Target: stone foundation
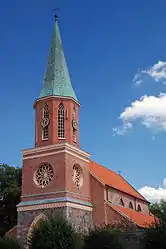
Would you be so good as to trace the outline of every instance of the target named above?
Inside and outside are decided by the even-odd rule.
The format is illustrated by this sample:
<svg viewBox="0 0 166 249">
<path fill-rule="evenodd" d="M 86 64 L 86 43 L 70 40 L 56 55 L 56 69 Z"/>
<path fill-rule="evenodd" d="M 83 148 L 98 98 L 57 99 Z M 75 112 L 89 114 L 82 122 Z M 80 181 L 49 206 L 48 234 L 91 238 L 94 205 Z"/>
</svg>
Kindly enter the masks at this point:
<svg viewBox="0 0 166 249">
<path fill-rule="evenodd" d="M 27 237 L 30 226 L 37 216 L 43 214 L 47 216 L 48 212 L 52 213 L 57 211 L 64 215 L 67 219 L 71 222 L 78 232 L 82 232 L 84 233 L 88 232 L 89 228 L 91 228 L 93 224 L 92 217 L 92 212 L 90 211 L 75 208 L 71 207 L 61 207 L 59 208 L 42 209 L 38 210 L 18 211 L 18 220 L 17 233 L 17 237 L 22 243 L 25 247 L 26 249 L 27 241 Z"/>
</svg>

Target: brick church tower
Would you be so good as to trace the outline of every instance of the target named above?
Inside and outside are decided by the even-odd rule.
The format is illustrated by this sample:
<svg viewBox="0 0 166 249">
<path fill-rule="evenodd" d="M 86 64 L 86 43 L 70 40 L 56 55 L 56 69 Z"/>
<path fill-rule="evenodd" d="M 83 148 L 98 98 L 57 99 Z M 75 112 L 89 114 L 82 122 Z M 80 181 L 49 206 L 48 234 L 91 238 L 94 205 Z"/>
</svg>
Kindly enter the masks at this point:
<svg viewBox="0 0 166 249">
<path fill-rule="evenodd" d="M 55 17 L 54 29 L 51 44 L 50 52 L 48 58 L 48 62 L 42 88 L 38 99 L 34 102 L 35 118 L 35 144 L 34 148 L 28 149 L 22 151 L 23 163 L 22 192 L 21 201 L 17 207 L 18 213 L 18 218 L 17 235 L 22 241 L 25 246 L 28 234 L 32 227 L 41 217 L 45 216 L 47 211 L 61 210 L 68 219 L 75 225 L 78 230 L 87 230 L 92 224 L 92 207 L 90 195 L 90 176 L 88 170 L 89 157 L 90 155 L 79 148 L 79 122 L 78 117 L 79 103 L 72 87 L 62 46 L 57 17 Z"/>
</svg>

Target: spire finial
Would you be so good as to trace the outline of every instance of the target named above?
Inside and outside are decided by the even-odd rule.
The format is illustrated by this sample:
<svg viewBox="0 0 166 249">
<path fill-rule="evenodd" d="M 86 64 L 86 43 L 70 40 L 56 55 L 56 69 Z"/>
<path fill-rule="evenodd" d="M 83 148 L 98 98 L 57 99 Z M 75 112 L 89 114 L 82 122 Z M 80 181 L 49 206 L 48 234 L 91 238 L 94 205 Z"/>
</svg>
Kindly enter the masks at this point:
<svg viewBox="0 0 166 249">
<path fill-rule="evenodd" d="M 54 13 L 54 17 L 56 22 L 58 19 L 58 15 L 56 14 L 58 10 L 59 12 L 60 8 L 55 8 L 52 10 Z"/>
<path fill-rule="evenodd" d="M 58 20 L 58 16 L 56 14 L 54 16 L 56 22 Z"/>
</svg>

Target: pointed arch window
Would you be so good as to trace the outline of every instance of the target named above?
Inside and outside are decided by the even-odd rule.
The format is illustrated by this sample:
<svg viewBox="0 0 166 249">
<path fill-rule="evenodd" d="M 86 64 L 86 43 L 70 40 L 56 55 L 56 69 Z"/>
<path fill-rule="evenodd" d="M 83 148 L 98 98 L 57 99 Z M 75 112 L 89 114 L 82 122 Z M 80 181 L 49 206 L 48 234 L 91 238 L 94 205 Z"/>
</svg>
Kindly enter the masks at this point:
<svg viewBox="0 0 166 249">
<path fill-rule="evenodd" d="M 65 117 L 64 112 L 64 105 L 62 104 L 60 104 L 58 108 L 58 138 L 65 138 L 65 134 L 64 123 L 65 119 L 64 115 Z"/>
<path fill-rule="evenodd" d="M 129 208 L 132 209 L 133 209 L 133 205 L 131 201 L 129 203 Z"/>
<path fill-rule="evenodd" d="M 49 132 L 48 133 L 49 129 L 48 131 L 49 121 L 49 108 L 47 104 L 46 104 L 43 109 L 42 122 L 42 139 L 44 140 L 48 140 L 48 136 Z"/>
<path fill-rule="evenodd" d="M 119 205 L 124 206 L 124 202 L 122 198 L 121 198 L 119 202 Z"/>
<path fill-rule="evenodd" d="M 44 108 L 43 109 L 43 118 L 49 118 L 49 108 L 47 104 L 46 104 Z"/>
<path fill-rule="evenodd" d="M 140 205 L 138 205 L 137 210 L 139 212 L 143 211 L 142 210 Z"/>
</svg>

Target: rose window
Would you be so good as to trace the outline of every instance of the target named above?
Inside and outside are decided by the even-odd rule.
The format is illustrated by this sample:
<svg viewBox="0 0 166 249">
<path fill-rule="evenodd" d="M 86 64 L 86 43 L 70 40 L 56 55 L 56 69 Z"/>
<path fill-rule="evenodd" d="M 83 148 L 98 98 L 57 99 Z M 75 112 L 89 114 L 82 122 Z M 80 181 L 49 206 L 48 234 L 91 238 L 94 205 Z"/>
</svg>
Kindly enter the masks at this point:
<svg viewBox="0 0 166 249">
<path fill-rule="evenodd" d="M 49 164 L 44 164 L 42 165 L 37 169 L 35 179 L 36 177 L 36 183 L 41 186 L 44 187 L 49 184 L 52 180 L 54 175 L 54 172 L 52 166 Z"/>
<path fill-rule="evenodd" d="M 79 166 L 75 165 L 73 167 L 73 174 L 72 178 L 73 176 L 73 181 L 77 188 L 80 188 L 82 184 L 83 180 L 81 168 Z"/>
</svg>

